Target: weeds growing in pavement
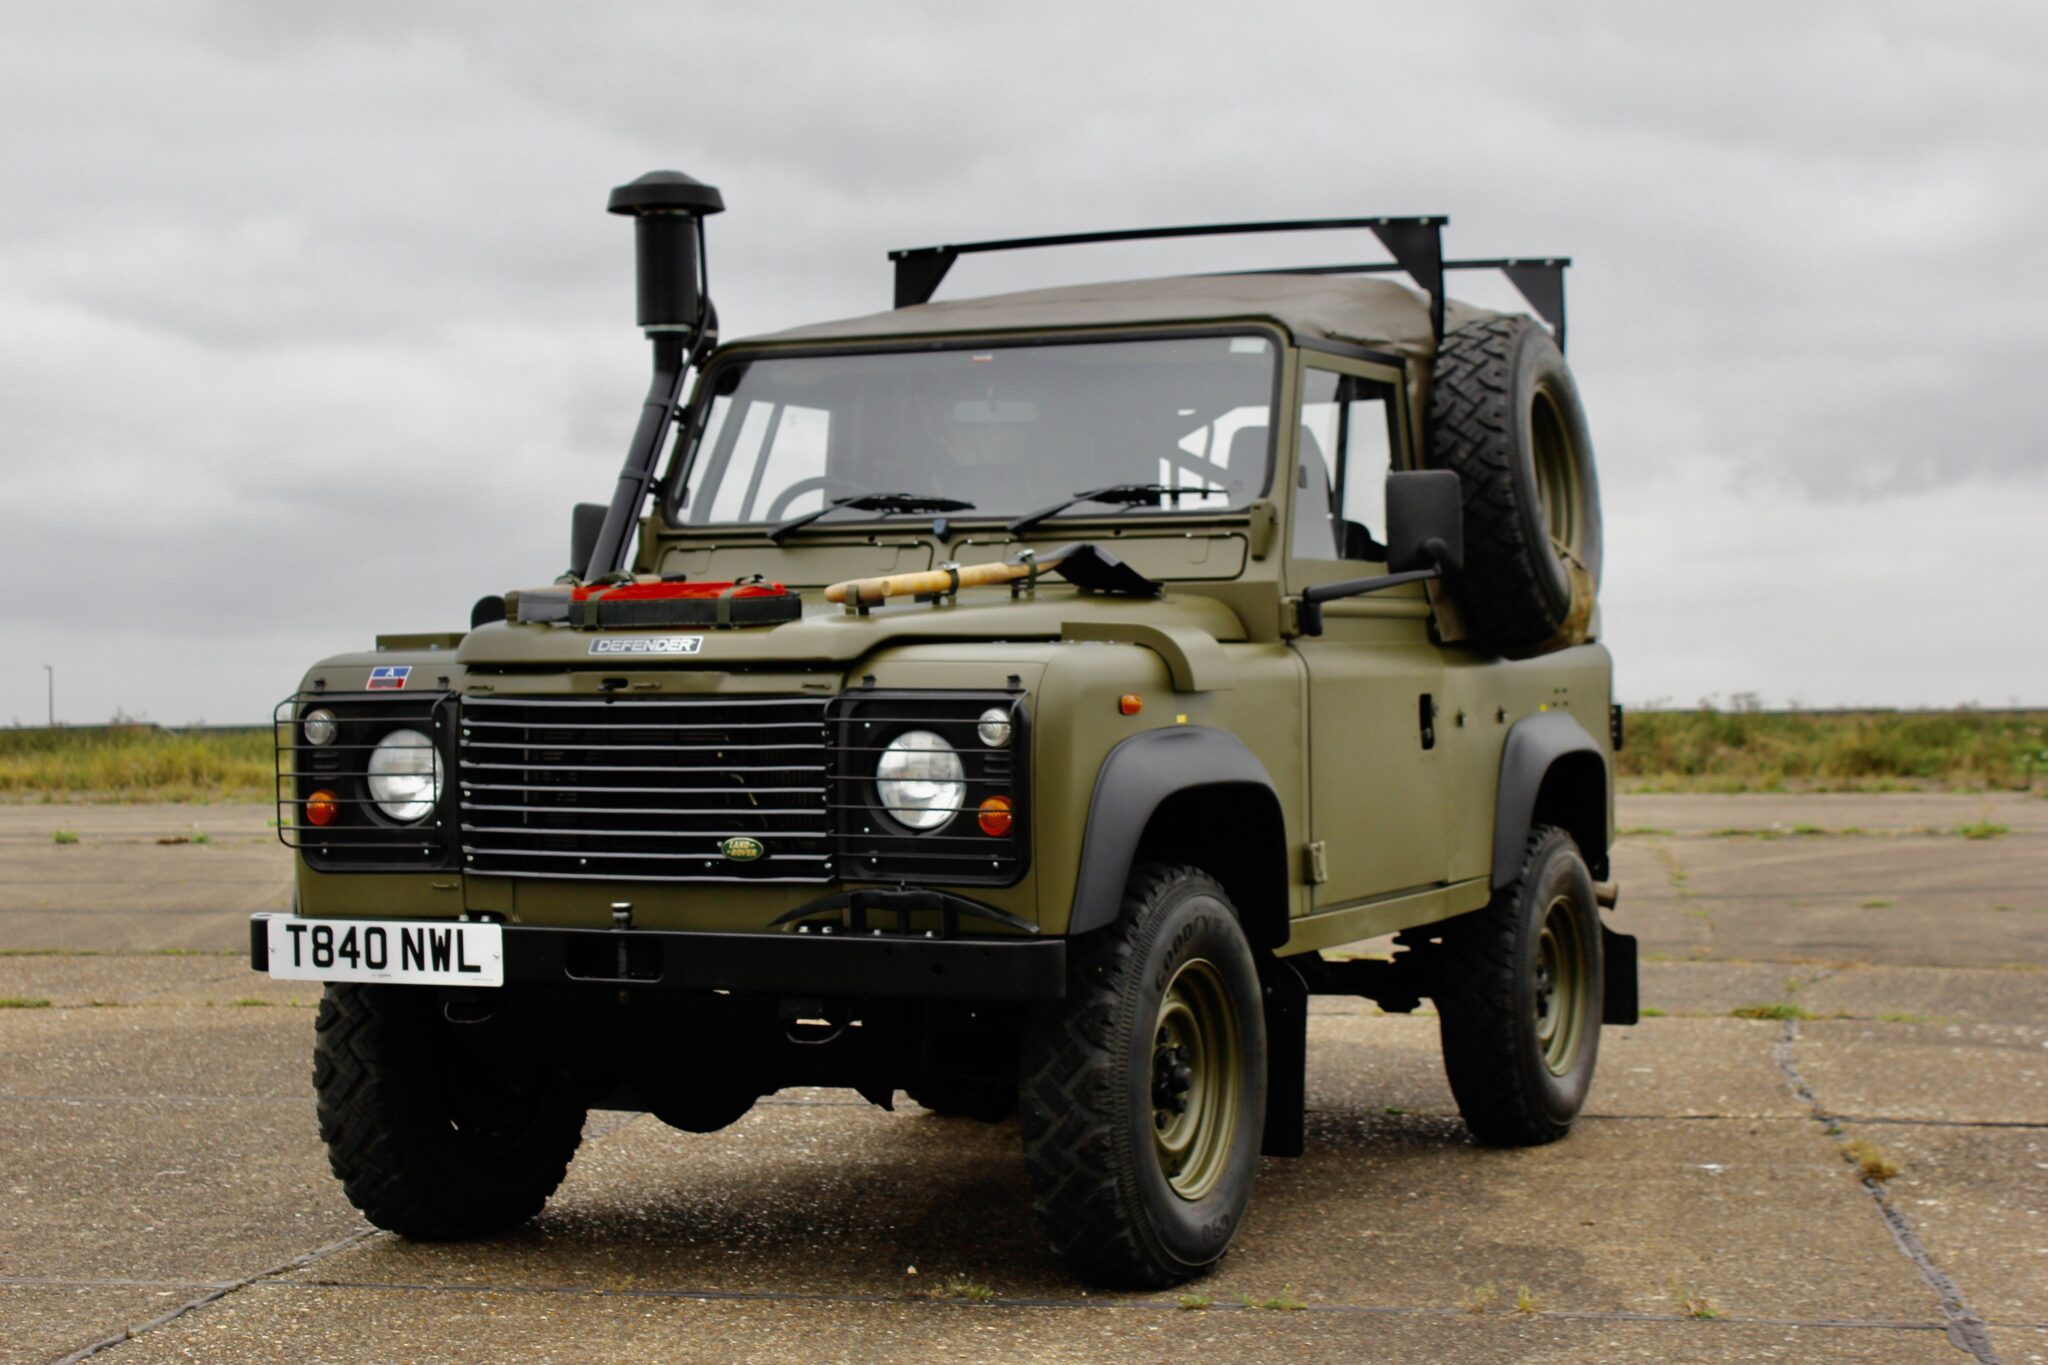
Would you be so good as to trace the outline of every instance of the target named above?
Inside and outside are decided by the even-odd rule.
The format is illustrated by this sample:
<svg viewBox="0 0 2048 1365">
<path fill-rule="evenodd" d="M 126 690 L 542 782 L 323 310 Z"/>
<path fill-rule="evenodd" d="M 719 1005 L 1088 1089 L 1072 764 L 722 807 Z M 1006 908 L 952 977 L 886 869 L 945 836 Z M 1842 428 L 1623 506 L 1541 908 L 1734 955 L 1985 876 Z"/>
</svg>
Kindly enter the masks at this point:
<svg viewBox="0 0 2048 1365">
<path fill-rule="evenodd" d="M 1865 1179 L 1877 1182 L 1884 1182 L 1898 1175 L 1901 1168 L 1872 1143 L 1862 1139 L 1853 1139 L 1843 1144 L 1844 1157 L 1858 1169 L 1860 1175 Z"/>
<path fill-rule="evenodd" d="M 1815 1017 L 1811 1012 L 1788 1001 L 1779 1001 L 1741 1006 L 1729 1011 L 1733 1017 L 1761 1020 L 1810 1020 Z"/>
<path fill-rule="evenodd" d="M 1720 1317 L 1720 1309 L 1713 1301 L 1682 1282 L 1674 1275 L 1667 1282 L 1667 1287 L 1677 1307 L 1678 1312 L 1685 1316 L 1698 1319 L 1714 1319 Z"/>
</svg>

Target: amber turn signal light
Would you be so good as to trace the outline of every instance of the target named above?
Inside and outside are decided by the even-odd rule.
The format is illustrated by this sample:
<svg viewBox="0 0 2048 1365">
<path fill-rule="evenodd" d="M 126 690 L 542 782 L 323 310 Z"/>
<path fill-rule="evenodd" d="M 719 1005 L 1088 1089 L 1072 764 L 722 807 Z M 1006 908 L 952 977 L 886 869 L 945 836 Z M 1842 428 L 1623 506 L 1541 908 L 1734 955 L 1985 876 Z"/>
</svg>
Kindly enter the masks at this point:
<svg viewBox="0 0 2048 1365">
<path fill-rule="evenodd" d="M 1136 694 L 1123 694 L 1119 700 L 1119 709 L 1121 714 L 1128 716 L 1137 714 L 1142 710 L 1143 702 L 1142 697 Z"/>
<path fill-rule="evenodd" d="M 308 797 L 304 806 L 306 818 L 310 824 L 323 827 L 333 824 L 339 816 L 339 800 L 332 791 L 320 790 Z"/>
<path fill-rule="evenodd" d="M 979 828 L 987 835 L 998 837 L 1006 835 L 1010 832 L 1013 822 L 1012 804 L 1009 798 L 1002 796 L 991 796 L 980 803 L 978 817 Z"/>
</svg>

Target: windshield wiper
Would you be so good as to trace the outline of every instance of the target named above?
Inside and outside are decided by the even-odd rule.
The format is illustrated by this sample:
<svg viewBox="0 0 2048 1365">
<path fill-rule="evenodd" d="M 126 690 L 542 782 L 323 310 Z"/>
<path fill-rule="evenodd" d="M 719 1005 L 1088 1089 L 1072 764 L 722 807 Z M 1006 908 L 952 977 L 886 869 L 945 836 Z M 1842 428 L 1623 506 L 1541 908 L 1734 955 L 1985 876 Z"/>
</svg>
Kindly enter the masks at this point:
<svg viewBox="0 0 2048 1365">
<path fill-rule="evenodd" d="M 1016 536 L 1073 507 L 1087 503 L 1129 506 L 1159 506 L 1162 501 L 1187 496 L 1223 496 L 1222 489 L 1155 484 L 1123 483 L 1082 492 L 1056 504 L 1028 513 L 1008 524 L 1008 535 Z"/>
<path fill-rule="evenodd" d="M 846 509 L 892 513 L 934 513 L 973 510 L 973 503 L 956 499 L 900 492 L 879 492 L 834 499 L 821 508 L 784 521 L 770 528 L 766 534 L 771 541 L 779 544 L 786 536 L 836 511 Z"/>
</svg>

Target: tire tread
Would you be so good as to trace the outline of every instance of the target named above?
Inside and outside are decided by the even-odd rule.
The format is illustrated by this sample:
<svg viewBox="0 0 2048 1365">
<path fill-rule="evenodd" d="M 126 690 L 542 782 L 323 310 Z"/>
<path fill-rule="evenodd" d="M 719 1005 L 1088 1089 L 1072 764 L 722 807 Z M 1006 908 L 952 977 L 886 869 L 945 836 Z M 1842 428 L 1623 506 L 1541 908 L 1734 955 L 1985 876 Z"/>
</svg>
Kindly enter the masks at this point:
<svg viewBox="0 0 2048 1365">
<path fill-rule="evenodd" d="M 1435 994 L 1447 1076 L 1460 1111 L 1475 1139 L 1493 1146 L 1543 1145 L 1566 1136 L 1572 1127 L 1549 1116 L 1518 1057 L 1515 1009 L 1518 927 L 1516 909 L 1529 884 L 1560 845 L 1577 850 L 1569 833 L 1556 827 L 1538 826 L 1529 834 L 1515 880 L 1497 891 L 1489 907 L 1461 918 L 1445 936 L 1436 970 Z"/>
<path fill-rule="evenodd" d="M 479 1192 L 473 1184 L 464 1192 L 409 1146 L 407 1124 L 414 1102 L 396 1059 L 423 1042 L 403 1029 L 383 990 L 399 989 L 330 984 L 323 997 L 315 1022 L 314 1086 L 320 1135 L 327 1148 L 329 1165 L 351 1203 L 375 1225 L 415 1240 L 454 1240 L 507 1230 L 536 1215 L 563 1178 L 580 1139 L 584 1113 L 568 1105 L 551 1105 L 539 1117 L 517 1168 Z"/>
<path fill-rule="evenodd" d="M 1545 559 L 1554 553 L 1548 543 L 1530 537 L 1519 491 L 1520 414 L 1515 411 L 1515 379 L 1518 349 L 1548 335 L 1527 318 L 1509 315 L 1447 331 L 1437 350 L 1429 397 L 1429 466 L 1459 473 L 1463 492 L 1466 560 L 1460 576 L 1459 604 L 1478 638 L 1505 653 L 1533 649 L 1548 643 L 1564 625 L 1571 603 L 1554 603 L 1543 587 Z"/>
<path fill-rule="evenodd" d="M 1150 863 L 1133 870 L 1116 923 L 1075 941 L 1065 1007 L 1040 1013 L 1039 1022 L 1026 1031 L 1020 1069 L 1020 1108 L 1024 1154 L 1033 1189 L 1033 1208 L 1058 1253 L 1078 1275 L 1096 1285 L 1154 1290 L 1179 1283 L 1208 1267 L 1181 1265 L 1149 1235 L 1150 1228 L 1121 1177 L 1138 1157 L 1131 1125 L 1123 1121 L 1121 1092 L 1128 1079 L 1113 1045 L 1125 1010 L 1134 1009 L 1149 920 L 1168 891 L 1194 880 L 1227 906 L 1227 894 L 1208 875 L 1190 867 Z"/>
</svg>

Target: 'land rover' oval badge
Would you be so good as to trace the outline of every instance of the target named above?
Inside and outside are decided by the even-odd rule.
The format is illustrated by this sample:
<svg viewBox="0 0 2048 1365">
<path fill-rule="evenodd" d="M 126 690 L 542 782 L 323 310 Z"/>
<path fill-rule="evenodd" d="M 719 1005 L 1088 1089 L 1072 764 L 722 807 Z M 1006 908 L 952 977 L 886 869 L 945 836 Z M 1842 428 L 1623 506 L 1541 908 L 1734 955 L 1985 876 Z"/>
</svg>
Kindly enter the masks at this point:
<svg viewBox="0 0 2048 1365">
<path fill-rule="evenodd" d="M 734 836 L 722 840 L 718 846 L 721 853 L 729 860 L 740 862 L 750 862 L 761 858 L 765 852 L 765 848 L 758 840 L 744 836 Z"/>
</svg>

